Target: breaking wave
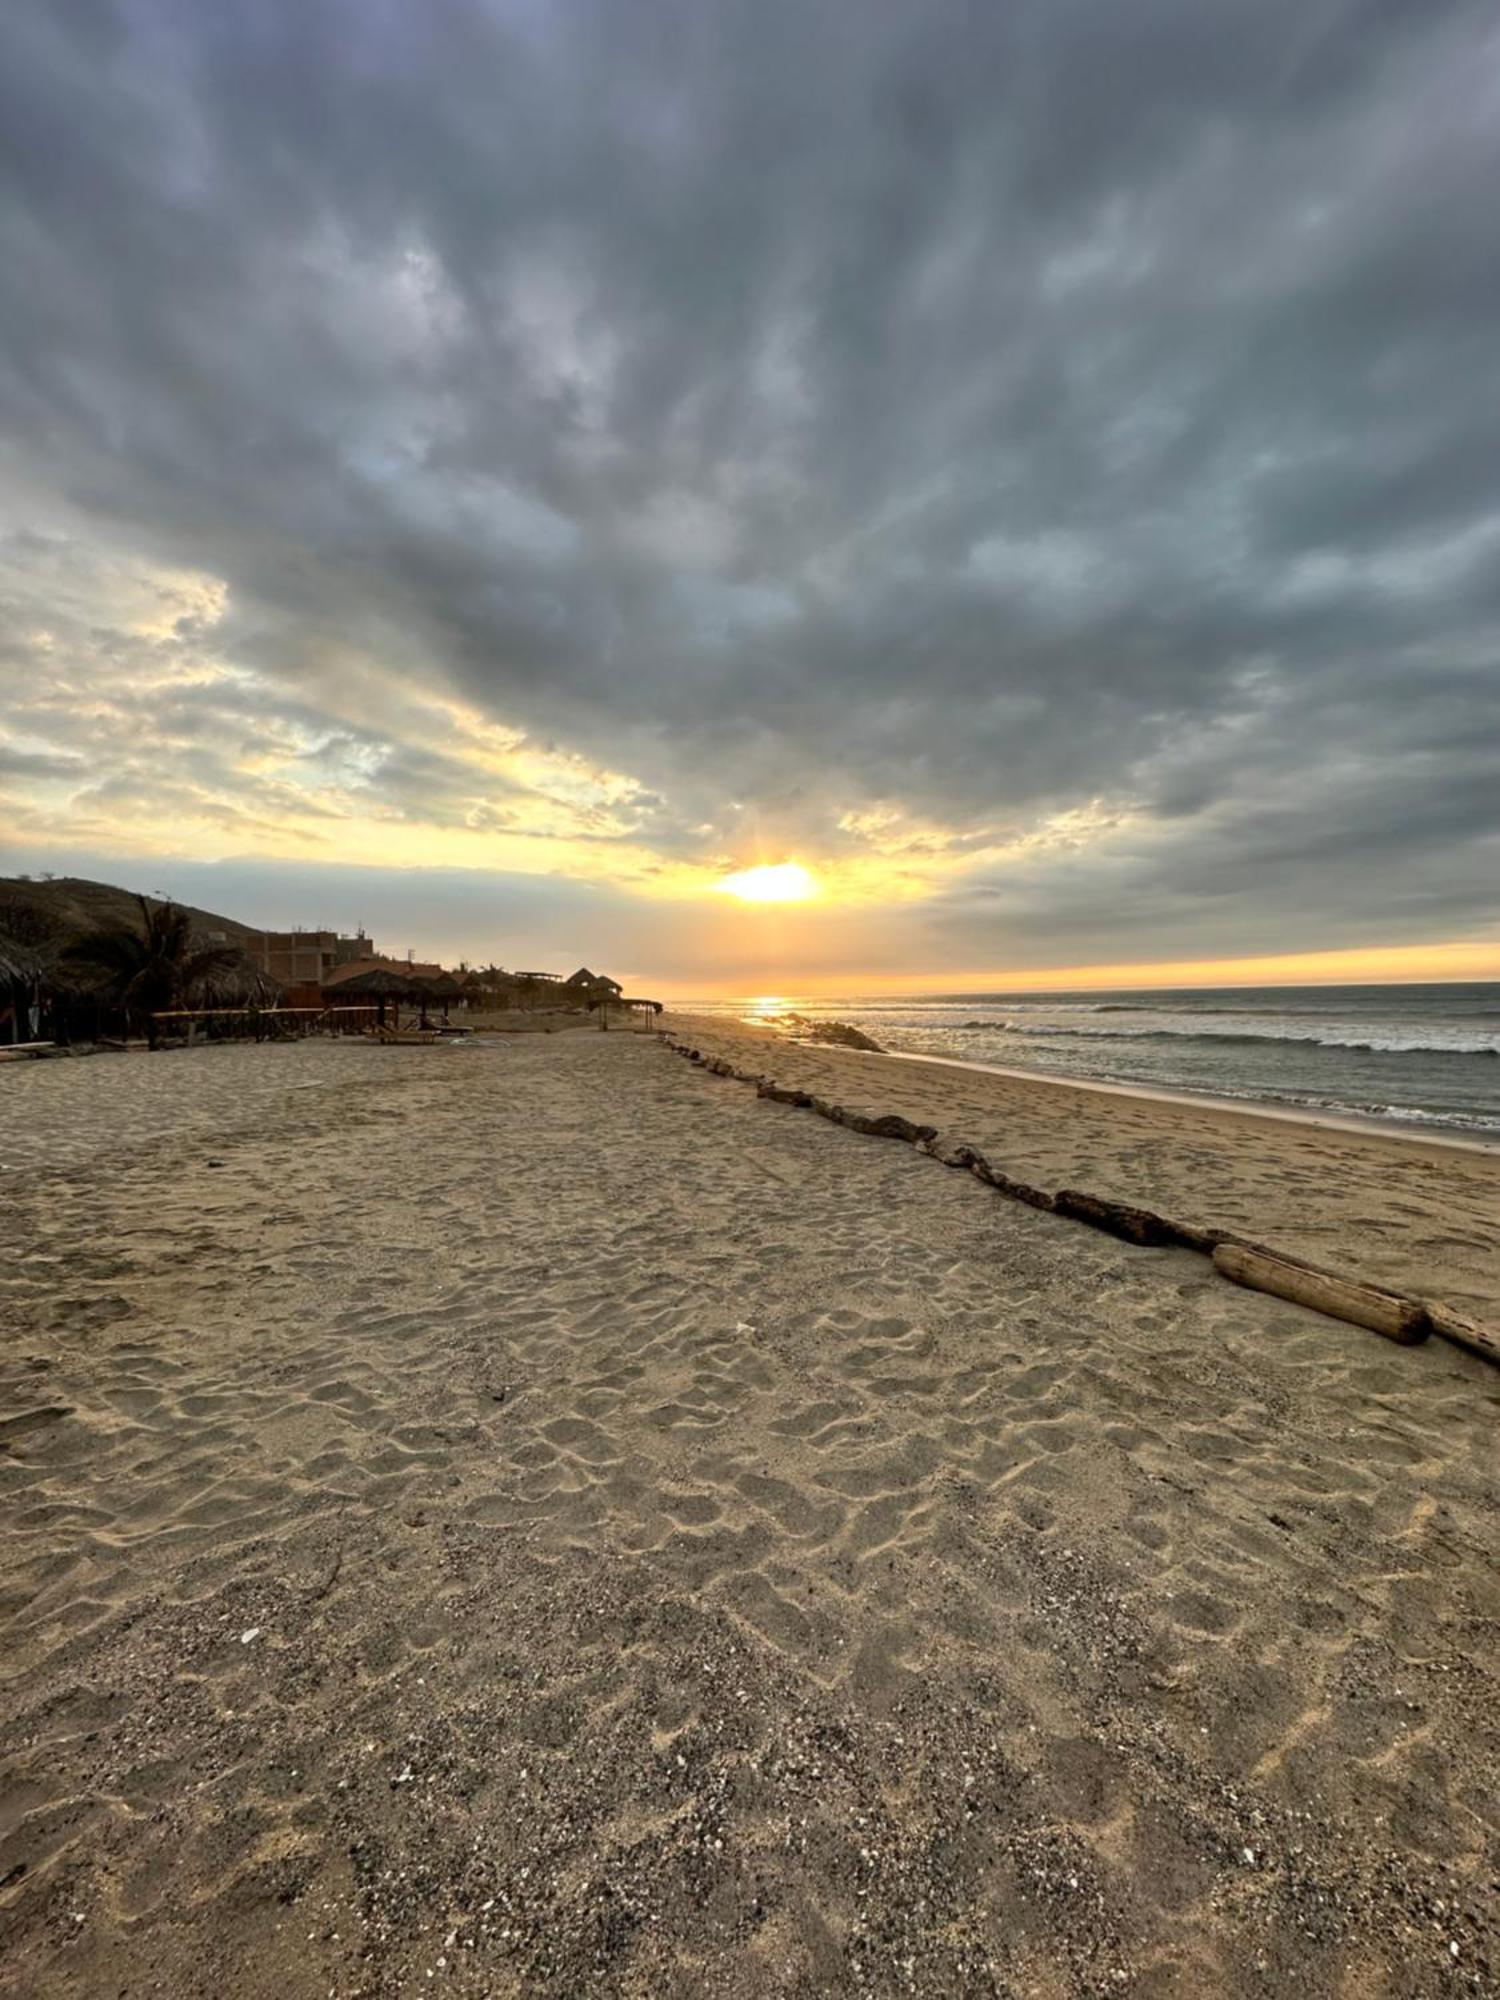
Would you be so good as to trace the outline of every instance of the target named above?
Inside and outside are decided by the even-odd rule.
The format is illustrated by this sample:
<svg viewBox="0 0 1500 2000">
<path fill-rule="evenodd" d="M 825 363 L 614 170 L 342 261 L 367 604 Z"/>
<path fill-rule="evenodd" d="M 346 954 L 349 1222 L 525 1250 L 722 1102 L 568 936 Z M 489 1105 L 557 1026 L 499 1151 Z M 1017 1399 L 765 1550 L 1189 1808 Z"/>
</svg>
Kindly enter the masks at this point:
<svg viewBox="0 0 1500 2000">
<path fill-rule="evenodd" d="M 988 1029 L 1034 1038 L 1115 1041 L 1155 1041 L 1200 1040 L 1223 1044 L 1253 1044 L 1271 1041 L 1384 1053 L 1500 1056 L 1500 1037 L 1457 1033 L 1444 1040 L 1433 1040 L 1430 1033 L 1334 1026 L 1310 1029 L 1306 1022 L 1222 1029 L 1197 1023 L 1122 1030 L 1083 1027 L 1067 1023 L 1038 1023 L 1009 1018 L 987 1023 L 964 1023 L 965 1029 Z"/>
</svg>

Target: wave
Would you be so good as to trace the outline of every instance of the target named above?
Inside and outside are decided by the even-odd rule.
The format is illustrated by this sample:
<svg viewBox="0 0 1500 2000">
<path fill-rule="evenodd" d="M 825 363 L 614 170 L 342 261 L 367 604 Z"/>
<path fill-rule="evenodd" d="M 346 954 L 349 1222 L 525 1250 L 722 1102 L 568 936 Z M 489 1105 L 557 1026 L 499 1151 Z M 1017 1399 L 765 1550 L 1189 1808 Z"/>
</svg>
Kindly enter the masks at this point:
<svg viewBox="0 0 1500 2000">
<path fill-rule="evenodd" d="M 1453 1111 L 1439 1111 L 1413 1106 L 1382 1105 L 1370 1108 L 1364 1115 L 1372 1115 L 1404 1123 L 1431 1125 L 1440 1128 L 1452 1128 L 1483 1133 L 1500 1132 L 1500 1117 L 1490 1117 L 1480 1113 L 1471 1114 Z"/>
<path fill-rule="evenodd" d="M 1268 1042 L 1336 1048 L 1368 1053 L 1500 1056 L 1500 1038 L 1461 1035 L 1440 1042 L 1420 1033 L 1334 1026 L 1314 1030 L 1302 1021 L 1293 1025 L 1227 1029 L 1190 1025 L 1133 1029 L 1092 1028 L 1066 1023 L 1033 1023 L 1011 1017 L 998 1021 L 972 1021 L 950 1026 L 932 1024 L 929 1031 L 938 1034 L 989 1031 L 1030 1038 L 1114 1042 L 1205 1041 L 1217 1046 L 1256 1045 Z"/>
<path fill-rule="evenodd" d="M 1154 1089 L 1188 1091 L 1196 1098 L 1265 1106 L 1282 1106 L 1313 1115 L 1322 1114 L 1451 1130 L 1487 1138 L 1500 1137 L 1500 1110 L 1466 1110 L 1356 1099 L 1262 1083 L 1245 1084 L 1218 1077 L 1208 1084 L 1201 1077 L 1148 1075 L 1116 1068 L 1059 1070 L 1029 1063 L 1024 1072 L 1045 1079 Z M 935 1051 L 887 1049 L 887 1055 L 918 1057 Z M 972 1058 L 959 1065 L 984 1071 L 990 1068 L 985 1062 Z M 1019 1073 L 1002 1069 L 1001 1074 Z"/>
</svg>

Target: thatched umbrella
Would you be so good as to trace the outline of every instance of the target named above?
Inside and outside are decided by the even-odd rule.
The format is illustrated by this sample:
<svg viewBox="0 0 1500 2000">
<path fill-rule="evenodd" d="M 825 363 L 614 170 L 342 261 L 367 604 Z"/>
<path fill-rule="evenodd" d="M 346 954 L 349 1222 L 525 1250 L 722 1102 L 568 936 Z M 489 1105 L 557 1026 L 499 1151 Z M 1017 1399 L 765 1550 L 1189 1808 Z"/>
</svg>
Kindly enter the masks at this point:
<svg viewBox="0 0 1500 2000">
<path fill-rule="evenodd" d="M 445 1022 L 447 1022 L 451 1001 L 464 998 L 465 989 L 461 981 L 448 971 L 440 971 L 436 976 L 426 981 L 427 989 L 432 996 L 441 1000 Z"/>
<path fill-rule="evenodd" d="M 629 997 L 614 991 L 601 991 L 588 1001 L 589 1012 L 597 1011 L 600 1015 L 601 1029 L 607 1031 L 609 1026 L 609 1015 L 611 1007 L 625 1010 L 631 1014 L 648 1011 L 653 1015 L 659 1015 L 663 1010 L 663 1003 L 640 997 Z"/>
<path fill-rule="evenodd" d="M 377 967 L 338 981 L 336 988 L 337 994 L 361 997 L 396 998 L 403 997 L 410 991 L 411 981 L 384 967 Z"/>
<path fill-rule="evenodd" d="M 613 1005 L 626 1009 L 632 1016 L 644 1016 L 652 1020 L 663 1012 L 663 1003 L 652 999 L 636 996 L 626 996 L 622 994 L 614 998 Z"/>
<path fill-rule="evenodd" d="M 40 976 L 40 961 L 35 952 L 0 935 L 0 981 L 17 983 Z"/>
<path fill-rule="evenodd" d="M 9 1042 L 35 1041 L 40 1024 L 45 969 L 39 955 L 20 944 L 0 936 L 0 1022 L 9 1013 L 10 1020 Z"/>
<path fill-rule="evenodd" d="M 387 967 L 375 967 L 338 982 L 335 990 L 339 996 L 348 996 L 355 999 L 370 998 L 378 1001 L 378 1019 L 383 1026 L 385 1015 L 385 1002 L 390 999 L 398 1005 L 403 1001 L 416 1003 L 422 1007 L 424 1015 L 427 1004 L 434 998 L 434 982 L 421 976 Z"/>
</svg>

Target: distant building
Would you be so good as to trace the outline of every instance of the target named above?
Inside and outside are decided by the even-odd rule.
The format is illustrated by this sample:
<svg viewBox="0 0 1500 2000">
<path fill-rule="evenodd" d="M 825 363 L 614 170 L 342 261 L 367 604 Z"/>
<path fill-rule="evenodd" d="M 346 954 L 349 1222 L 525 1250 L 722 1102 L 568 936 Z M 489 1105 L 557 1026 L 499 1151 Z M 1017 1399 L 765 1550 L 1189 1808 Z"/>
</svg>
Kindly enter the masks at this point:
<svg viewBox="0 0 1500 2000">
<path fill-rule="evenodd" d="M 607 992 L 613 995 L 619 995 L 622 989 L 619 983 L 605 976 L 595 974 L 585 966 L 580 968 L 564 982 L 568 987 L 576 990 L 592 992 Z"/>
<path fill-rule="evenodd" d="M 361 931 L 351 936 L 323 929 L 257 933 L 247 942 L 246 951 L 258 968 L 287 987 L 322 984 L 330 972 L 343 966 L 379 957 L 375 944 Z"/>
</svg>

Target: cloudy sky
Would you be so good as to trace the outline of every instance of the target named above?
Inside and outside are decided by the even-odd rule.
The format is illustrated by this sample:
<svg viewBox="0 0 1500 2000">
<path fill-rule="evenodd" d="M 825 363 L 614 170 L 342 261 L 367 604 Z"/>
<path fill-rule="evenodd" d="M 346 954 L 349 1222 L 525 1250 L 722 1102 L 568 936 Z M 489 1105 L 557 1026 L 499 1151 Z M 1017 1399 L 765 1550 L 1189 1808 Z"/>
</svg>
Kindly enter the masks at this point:
<svg viewBox="0 0 1500 2000">
<path fill-rule="evenodd" d="M 1314 969 L 1500 972 L 1500 15 L 1485 0 L 431 0 L 7 0 L 0 33 L 0 863 L 161 887 L 256 922 L 366 923 L 388 945 L 523 964 L 589 956 L 666 989 L 924 983 L 1333 954 Z M 719 885 L 748 867 L 804 867 L 811 900 L 747 904 Z"/>
</svg>

